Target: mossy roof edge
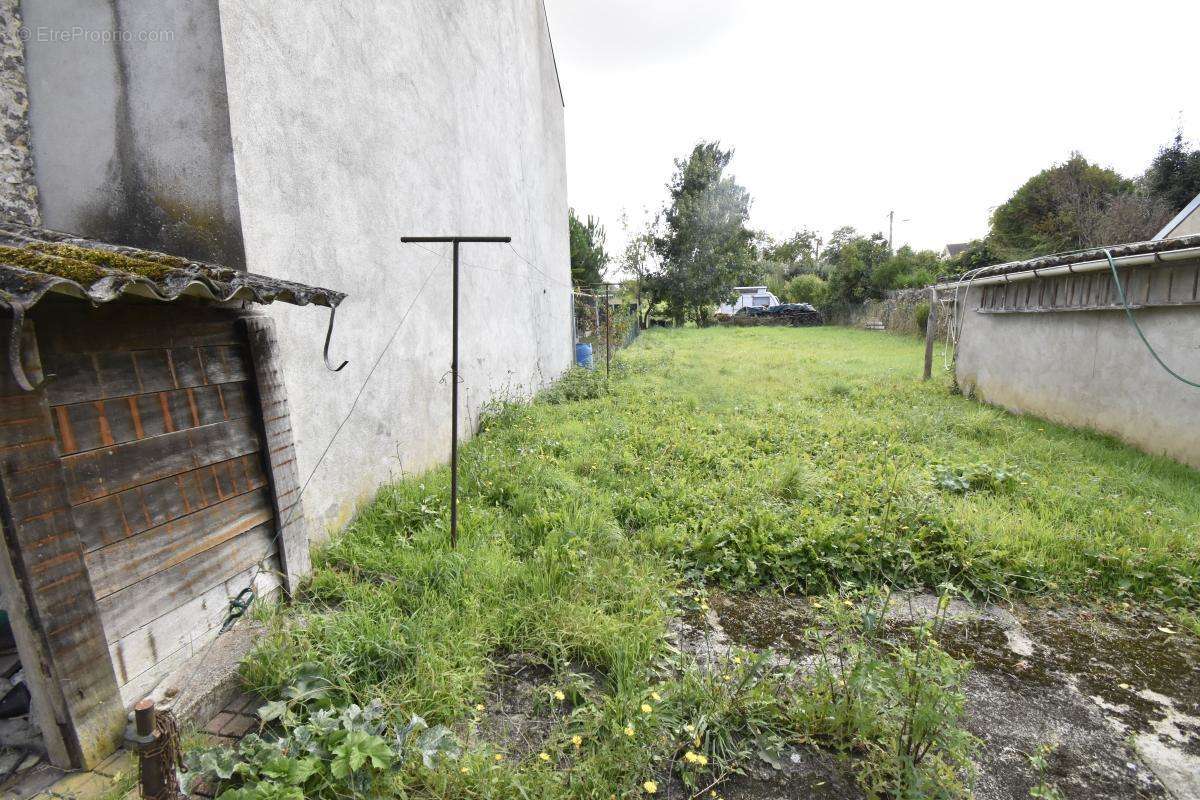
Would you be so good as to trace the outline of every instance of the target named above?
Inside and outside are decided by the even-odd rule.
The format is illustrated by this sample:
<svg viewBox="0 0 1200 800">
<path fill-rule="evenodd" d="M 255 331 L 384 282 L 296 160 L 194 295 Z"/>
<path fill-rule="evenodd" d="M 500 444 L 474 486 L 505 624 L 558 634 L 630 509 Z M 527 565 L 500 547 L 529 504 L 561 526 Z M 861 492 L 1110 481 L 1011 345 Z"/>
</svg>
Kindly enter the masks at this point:
<svg viewBox="0 0 1200 800">
<path fill-rule="evenodd" d="M 316 305 L 334 308 L 346 297 L 341 292 L 194 261 L 159 252 L 108 244 L 54 231 L 8 222 L 0 222 L 0 299 L 29 309 L 49 291 L 58 291 L 88 299 L 95 304 L 111 302 L 127 292 L 168 302 L 186 294 L 215 302 L 246 300 L 261 304 L 283 302 L 299 306 Z"/>
</svg>

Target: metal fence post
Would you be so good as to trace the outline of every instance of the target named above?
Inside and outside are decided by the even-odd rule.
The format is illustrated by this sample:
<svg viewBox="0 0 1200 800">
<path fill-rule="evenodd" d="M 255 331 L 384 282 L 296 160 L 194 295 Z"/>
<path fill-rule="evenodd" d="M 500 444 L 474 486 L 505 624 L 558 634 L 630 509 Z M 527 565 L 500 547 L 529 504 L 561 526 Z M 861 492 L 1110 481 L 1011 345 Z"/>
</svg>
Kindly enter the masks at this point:
<svg viewBox="0 0 1200 800">
<path fill-rule="evenodd" d="M 606 377 L 610 375 L 611 333 L 611 313 L 610 290 L 610 285 L 605 284 L 605 339 Z"/>
</svg>

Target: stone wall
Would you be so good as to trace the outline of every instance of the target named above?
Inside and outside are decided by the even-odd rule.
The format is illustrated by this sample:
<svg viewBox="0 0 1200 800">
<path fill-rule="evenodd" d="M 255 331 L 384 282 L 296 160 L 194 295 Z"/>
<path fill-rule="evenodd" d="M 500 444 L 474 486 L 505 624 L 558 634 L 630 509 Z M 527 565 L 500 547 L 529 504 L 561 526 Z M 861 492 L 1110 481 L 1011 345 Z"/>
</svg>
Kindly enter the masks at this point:
<svg viewBox="0 0 1200 800">
<path fill-rule="evenodd" d="M 25 52 L 23 40 L 27 30 L 22 25 L 19 0 L 0 0 L 0 218 L 13 220 L 32 225 L 40 224 L 38 202 L 29 132 L 28 113 L 28 97 L 25 74 Z"/>
<path fill-rule="evenodd" d="M 881 300 L 870 300 L 862 304 L 846 306 L 834 306 L 822 309 L 828 324 L 856 327 L 875 327 L 881 324 L 886 331 L 915 336 L 925 336 L 925 328 L 918 324 L 917 309 L 928 302 L 927 290 L 923 288 L 891 291 Z M 942 312 L 938 320 L 938 337 L 945 338 L 949 325 L 948 313 Z"/>
</svg>

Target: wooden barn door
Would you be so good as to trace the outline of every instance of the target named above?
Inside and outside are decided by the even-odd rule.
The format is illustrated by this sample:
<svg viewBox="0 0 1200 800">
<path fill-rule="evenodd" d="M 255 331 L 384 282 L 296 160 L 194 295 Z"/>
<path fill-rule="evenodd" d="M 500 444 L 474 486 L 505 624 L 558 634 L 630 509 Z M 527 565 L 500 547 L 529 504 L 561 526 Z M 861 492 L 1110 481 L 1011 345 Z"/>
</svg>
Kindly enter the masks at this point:
<svg viewBox="0 0 1200 800">
<path fill-rule="evenodd" d="M 43 366 L 49 378 L 45 390 L 67 494 L 123 704 L 129 707 L 215 636 L 229 611 L 229 600 L 253 583 L 261 596 L 279 586 L 273 466 L 262 422 L 262 405 L 246 333 L 235 312 L 194 305 L 133 304 L 121 302 L 91 310 L 78 304 L 40 307 L 36 325 Z"/>
</svg>

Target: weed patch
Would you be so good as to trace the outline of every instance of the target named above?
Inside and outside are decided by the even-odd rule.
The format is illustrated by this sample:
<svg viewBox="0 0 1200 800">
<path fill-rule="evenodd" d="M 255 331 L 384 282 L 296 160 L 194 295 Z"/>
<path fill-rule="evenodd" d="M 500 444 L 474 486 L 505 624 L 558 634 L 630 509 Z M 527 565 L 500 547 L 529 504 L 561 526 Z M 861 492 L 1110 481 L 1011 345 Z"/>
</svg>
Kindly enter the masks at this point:
<svg viewBox="0 0 1200 800">
<path fill-rule="evenodd" d="M 613 376 L 575 370 L 533 403 L 496 405 L 483 414 L 480 435 L 462 449 L 459 548 L 448 547 L 445 470 L 390 485 L 315 557 L 315 571 L 292 607 L 267 616 L 268 634 L 242 667 L 247 685 L 287 709 L 248 751 L 220 757 L 226 783 L 232 798 L 370 794 L 415 798 L 642 798 L 676 788 L 686 797 L 756 766 L 774 769 L 789 748 L 818 746 L 841 754 L 871 797 L 959 797 L 967 790 L 973 741 L 962 731 L 962 683 L 968 666 L 941 650 L 936 625 L 914 631 L 901 647 L 877 639 L 873 587 L 955 587 L 975 598 L 1068 593 L 1161 602 L 1193 625 L 1200 602 L 1200 503 L 1194 471 L 1087 434 L 985 408 L 950 392 L 948 383 L 919 381 L 919 343 L 850 330 L 756 328 L 648 333 L 614 362 Z M 666 625 L 708 587 L 828 595 L 825 605 L 855 604 L 821 620 L 822 657 L 814 669 L 798 670 L 756 652 L 736 653 L 718 664 L 694 663 L 671 648 Z M 539 724 L 528 748 L 504 741 L 488 720 L 515 655 L 537 668 L 518 700 Z M 267 774 L 270 747 L 296 756 L 316 740 L 330 757 L 308 774 L 303 766 Z M 330 770 L 336 743 L 321 731 L 335 720 L 339 730 L 380 737 L 389 751 L 357 735 L 337 776 Z M 420 758 L 414 717 L 439 734 L 439 757 Z M 296 701 L 305 681 L 320 689 L 319 705 Z"/>
</svg>

